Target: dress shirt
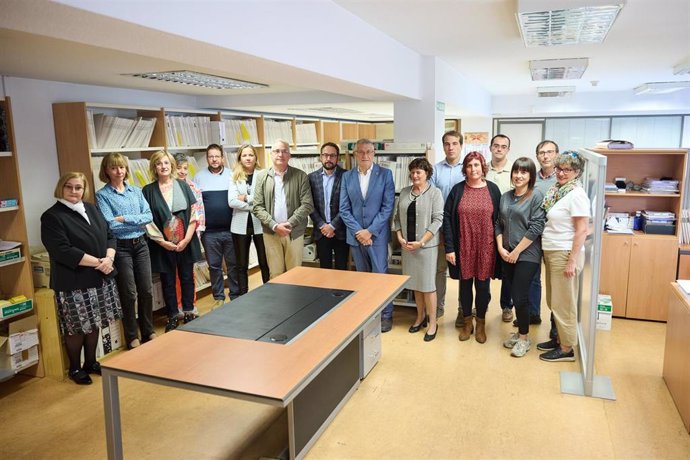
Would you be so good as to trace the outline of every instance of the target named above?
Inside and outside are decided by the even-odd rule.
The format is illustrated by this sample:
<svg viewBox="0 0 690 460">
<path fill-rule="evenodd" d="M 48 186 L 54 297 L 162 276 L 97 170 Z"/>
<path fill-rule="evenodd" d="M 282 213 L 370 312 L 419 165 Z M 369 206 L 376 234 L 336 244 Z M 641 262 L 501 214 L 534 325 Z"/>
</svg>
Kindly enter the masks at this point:
<svg viewBox="0 0 690 460">
<path fill-rule="evenodd" d="M 324 216 L 326 223 L 330 224 L 331 220 L 331 216 L 330 203 L 332 195 L 333 188 L 335 181 L 335 170 L 332 171 L 330 175 L 325 172 L 325 169 L 322 168 L 322 176 L 324 195 Z"/>
<path fill-rule="evenodd" d="M 143 195 L 141 190 L 137 187 L 130 185 L 125 182 L 125 187 L 123 192 L 117 191 L 111 184 L 107 184 L 96 193 L 96 198 L 98 207 L 108 224 L 115 238 L 120 239 L 130 239 L 142 236 L 145 232 L 145 226 L 153 221 L 153 217 L 150 208 Z M 122 216 L 126 220 L 123 222 L 119 222 L 114 219 L 118 216 Z"/>
<path fill-rule="evenodd" d="M 489 170 L 485 178 L 490 181 L 495 183 L 499 188 L 502 194 L 512 189 L 511 176 L 511 169 L 512 165 L 507 161 L 502 169 L 495 169 L 493 165 L 490 161 L 489 166 Z"/>
<path fill-rule="evenodd" d="M 359 182 L 362 196 L 365 200 L 366 198 L 373 168 L 373 162 L 372 165 L 366 172 L 362 173 L 359 169 L 357 170 L 358 174 Z"/>
<path fill-rule="evenodd" d="M 460 182 L 464 179 L 462 164 L 459 160 L 454 166 L 448 163 L 447 158 L 435 164 L 433 168 L 433 174 L 429 181 L 431 184 L 440 189 L 445 202 L 453 186 Z"/>
<path fill-rule="evenodd" d="M 287 204 L 283 181 L 285 171 L 281 175 L 275 170 L 274 182 L 275 180 L 274 201 L 274 220 L 278 223 L 283 223 L 288 221 L 288 215 Z"/>
</svg>

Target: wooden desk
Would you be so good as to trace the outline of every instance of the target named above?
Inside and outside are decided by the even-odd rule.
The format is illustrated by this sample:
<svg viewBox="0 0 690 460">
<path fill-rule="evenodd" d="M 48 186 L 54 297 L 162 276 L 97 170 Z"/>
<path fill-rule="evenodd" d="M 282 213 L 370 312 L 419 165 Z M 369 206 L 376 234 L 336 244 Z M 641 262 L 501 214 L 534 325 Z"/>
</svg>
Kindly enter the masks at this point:
<svg viewBox="0 0 690 460">
<path fill-rule="evenodd" d="M 102 373 L 108 457 L 118 459 L 123 457 L 119 409 L 118 376 L 207 393 L 254 401 L 280 407 L 287 407 L 290 458 L 301 458 L 313 444 L 323 430 L 359 385 L 361 353 L 360 335 L 366 323 L 378 313 L 403 289 L 407 276 L 337 271 L 303 267 L 298 267 L 272 280 L 277 283 L 357 291 L 340 305 L 311 326 L 294 342 L 284 345 L 175 330 L 126 353 L 115 356 L 102 364 Z"/>
<path fill-rule="evenodd" d="M 690 361 L 687 356 L 690 349 L 690 298 L 677 283 L 672 283 L 672 291 L 669 303 L 663 373 L 663 377 L 680 414 L 686 429 L 690 434 Z"/>
</svg>

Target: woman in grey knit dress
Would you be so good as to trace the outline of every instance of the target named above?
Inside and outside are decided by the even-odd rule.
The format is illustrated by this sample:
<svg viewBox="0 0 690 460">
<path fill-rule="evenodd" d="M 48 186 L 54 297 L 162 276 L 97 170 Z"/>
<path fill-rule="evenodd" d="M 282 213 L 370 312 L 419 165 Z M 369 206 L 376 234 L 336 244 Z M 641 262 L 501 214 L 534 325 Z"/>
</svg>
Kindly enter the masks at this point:
<svg viewBox="0 0 690 460">
<path fill-rule="evenodd" d="M 433 170 L 431 165 L 425 158 L 416 158 L 408 165 L 412 185 L 401 190 L 398 205 L 395 211 L 394 229 L 402 249 L 402 273 L 411 277 L 406 287 L 414 292 L 417 315 L 416 321 L 409 329 L 409 333 L 415 333 L 428 324 L 428 328 L 423 340 L 429 342 L 434 339 L 437 331 L 436 310 L 437 304 L 435 278 L 435 271 L 439 241 L 439 230 L 443 221 L 443 198 L 440 190 L 429 183 Z"/>
</svg>

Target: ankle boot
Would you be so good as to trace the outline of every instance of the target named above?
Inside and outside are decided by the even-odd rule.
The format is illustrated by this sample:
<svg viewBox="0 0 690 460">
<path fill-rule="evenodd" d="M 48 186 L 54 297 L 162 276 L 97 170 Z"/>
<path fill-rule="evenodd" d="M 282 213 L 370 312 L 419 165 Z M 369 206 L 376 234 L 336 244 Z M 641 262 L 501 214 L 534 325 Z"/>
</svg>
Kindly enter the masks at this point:
<svg viewBox="0 0 690 460">
<path fill-rule="evenodd" d="M 482 343 L 482 344 L 486 342 L 487 338 L 485 328 L 485 319 L 477 318 L 476 319 L 476 329 L 475 338 L 477 342 Z"/>
<path fill-rule="evenodd" d="M 465 324 L 465 320 L 463 314 L 461 313 L 459 313 L 455 321 L 455 327 L 458 328 L 463 328 Z"/>
<path fill-rule="evenodd" d="M 464 319 L 464 323 L 460 331 L 459 336 L 459 341 L 467 341 L 470 337 L 473 331 L 473 316 L 465 316 Z"/>
</svg>

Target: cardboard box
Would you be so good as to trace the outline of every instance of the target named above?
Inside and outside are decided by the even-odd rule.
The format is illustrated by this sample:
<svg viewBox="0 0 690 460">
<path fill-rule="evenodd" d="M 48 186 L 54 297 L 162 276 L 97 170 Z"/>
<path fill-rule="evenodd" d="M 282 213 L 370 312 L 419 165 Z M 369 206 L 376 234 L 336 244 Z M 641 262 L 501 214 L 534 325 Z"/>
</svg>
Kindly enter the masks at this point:
<svg viewBox="0 0 690 460">
<path fill-rule="evenodd" d="M 38 340 L 37 319 L 34 315 L 9 323 L 7 334 L 0 335 L 0 368 L 8 369 L 12 369 L 15 373 L 21 370 L 34 365 L 39 362 L 38 347 Z"/>
<path fill-rule="evenodd" d="M 38 336 L 37 319 L 35 316 L 29 316 L 9 323 L 8 331 L 0 332 L 0 338 L 6 339 L 6 354 L 15 354 L 28 349 L 39 344 Z"/>
<path fill-rule="evenodd" d="M 596 321 L 596 328 L 600 330 L 611 330 L 612 320 L 612 313 L 613 309 L 611 297 L 610 295 L 599 294 L 598 299 L 598 303 Z"/>
<path fill-rule="evenodd" d="M 14 261 L 12 260 L 17 260 L 21 258 L 21 248 L 17 247 L 18 248 L 9 249 L 11 250 L 0 251 L 0 263 Z"/>
<path fill-rule="evenodd" d="M 31 259 L 34 287 L 37 289 L 43 287 L 48 288 L 50 281 L 50 260 L 47 252 L 33 254 Z"/>
<path fill-rule="evenodd" d="M 33 309 L 33 303 L 32 299 L 28 299 L 24 301 L 15 304 L 3 305 L 0 309 L 0 318 L 5 318 L 29 311 Z"/>
</svg>

